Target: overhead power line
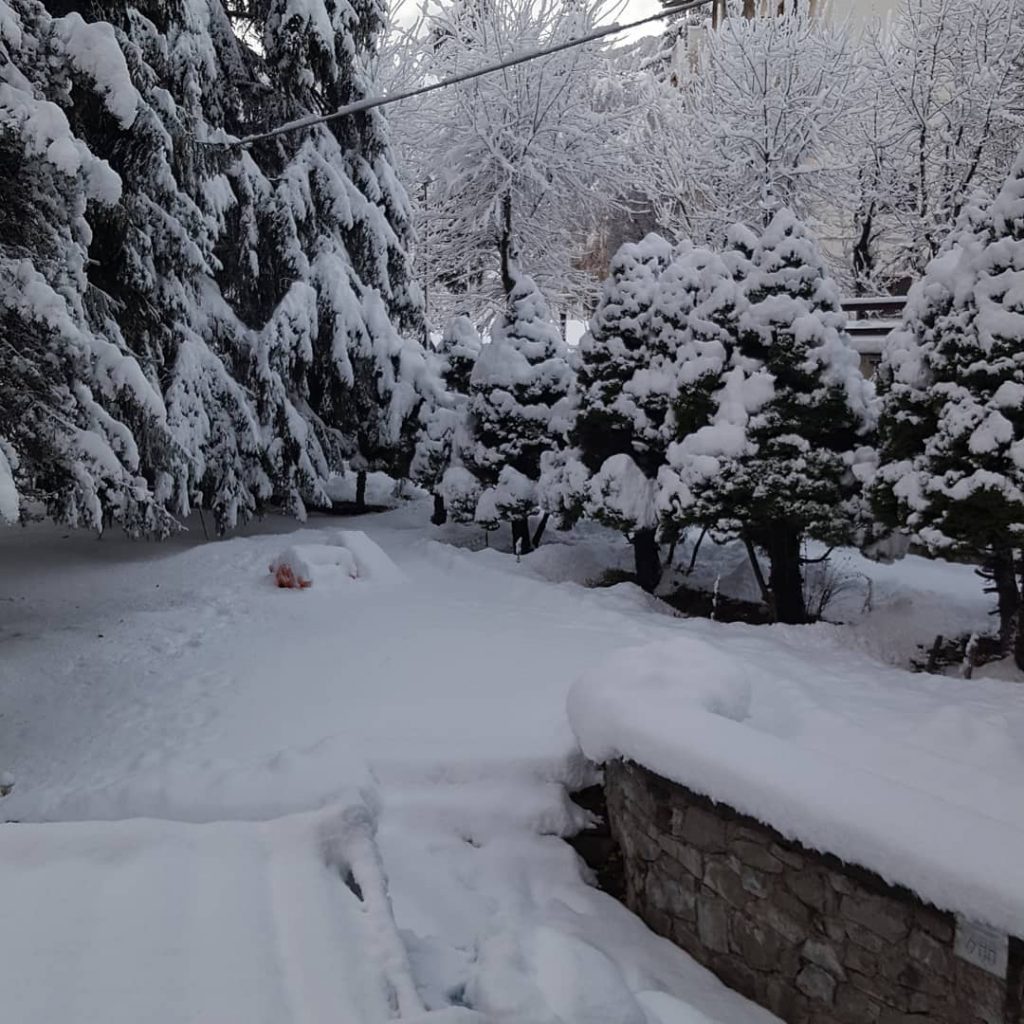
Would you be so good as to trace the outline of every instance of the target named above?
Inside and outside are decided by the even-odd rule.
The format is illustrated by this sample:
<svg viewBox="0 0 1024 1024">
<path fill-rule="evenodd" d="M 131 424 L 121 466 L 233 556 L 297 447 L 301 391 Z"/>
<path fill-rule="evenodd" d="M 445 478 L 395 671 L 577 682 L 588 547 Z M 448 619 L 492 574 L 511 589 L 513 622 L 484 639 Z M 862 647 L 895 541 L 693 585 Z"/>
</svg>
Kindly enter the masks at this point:
<svg viewBox="0 0 1024 1024">
<path fill-rule="evenodd" d="M 533 50 L 426 85 L 381 97 L 369 97 L 344 106 L 328 114 L 308 116 L 294 120 L 264 132 L 254 134 L 235 140 L 211 144 L 232 147 L 243 147 L 372 109 L 426 94 L 585 44 L 614 34 L 633 29 L 709 4 L 713 0 L 683 0 L 666 7 L 660 12 L 629 23 L 604 26 L 578 37 L 548 47 Z"/>
</svg>

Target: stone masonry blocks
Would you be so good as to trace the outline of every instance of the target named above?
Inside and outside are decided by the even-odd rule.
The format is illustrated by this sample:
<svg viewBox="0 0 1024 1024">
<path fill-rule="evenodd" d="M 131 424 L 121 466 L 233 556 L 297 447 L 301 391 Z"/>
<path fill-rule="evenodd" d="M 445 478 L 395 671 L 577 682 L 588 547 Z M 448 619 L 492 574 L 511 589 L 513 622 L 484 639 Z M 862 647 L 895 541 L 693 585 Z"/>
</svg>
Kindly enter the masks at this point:
<svg viewBox="0 0 1024 1024">
<path fill-rule="evenodd" d="M 674 941 L 732 987 L 792 1024 L 1024 1024 L 1024 942 L 1011 937 L 1009 979 L 1002 980 L 954 956 L 955 917 L 923 902 L 910 891 L 889 885 L 874 873 L 795 843 L 762 823 L 668 781 L 632 762 L 614 761 L 605 766 L 610 828 L 623 853 L 627 904 L 656 931 Z"/>
</svg>

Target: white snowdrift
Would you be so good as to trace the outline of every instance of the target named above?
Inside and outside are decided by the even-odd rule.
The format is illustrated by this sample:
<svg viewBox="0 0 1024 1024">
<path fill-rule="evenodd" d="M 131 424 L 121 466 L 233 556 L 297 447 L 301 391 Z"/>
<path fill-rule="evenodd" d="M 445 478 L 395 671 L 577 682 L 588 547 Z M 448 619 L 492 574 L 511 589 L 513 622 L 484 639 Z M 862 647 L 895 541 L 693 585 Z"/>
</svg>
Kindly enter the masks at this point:
<svg viewBox="0 0 1024 1024">
<path fill-rule="evenodd" d="M 379 583 L 394 584 L 406 582 L 407 577 L 377 543 L 369 538 L 363 531 L 343 530 L 337 533 L 338 542 L 351 552 L 356 564 L 359 578 L 372 580 Z"/>
<path fill-rule="evenodd" d="M 338 583 L 359 580 L 368 580 L 388 584 L 401 583 L 405 577 L 388 555 L 362 531 L 338 531 L 333 543 L 291 545 L 270 563 L 269 569 L 278 587 L 290 589 L 306 589 L 318 581 Z"/>
<path fill-rule="evenodd" d="M 341 546 L 321 544 L 313 545 L 291 545 L 270 563 L 269 569 L 278 587 L 289 589 L 304 589 L 311 586 L 317 578 L 337 580 L 356 579 L 359 573 L 354 558 L 349 550 Z"/>
<path fill-rule="evenodd" d="M 585 755 L 598 762 L 621 756 L 760 820 L 808 846 L 874 870 L 889 881 L 906 885 L 934 904 L 1019 935 L 1024 906 L 1024 688 L 992 683 L 954 681 L 884 669 L 860 655 L 833 650 L 817 665 L 793 642 L 799 631 L 704 631 L 709 639 L 729 642 L 728 648 L 691 636 L 617 652 L 575 684 L 568 698 L 569 717 Z"/>
</svg>

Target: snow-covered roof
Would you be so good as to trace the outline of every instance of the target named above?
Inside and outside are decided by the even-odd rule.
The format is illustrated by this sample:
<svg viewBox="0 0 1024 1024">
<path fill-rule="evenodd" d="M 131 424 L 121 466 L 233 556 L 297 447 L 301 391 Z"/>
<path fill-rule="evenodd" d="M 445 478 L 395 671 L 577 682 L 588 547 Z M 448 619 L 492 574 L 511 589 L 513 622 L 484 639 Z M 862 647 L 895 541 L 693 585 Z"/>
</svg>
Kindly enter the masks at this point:
<svg viewBox="0 0 1024 1024">
<path fill-rule="evenodd" d="M 877 872 L 891 883 L 905 885 L 933 904 L 1019 935 L 1024 923 L 1024 689 L 1004 682 L 955 680 L 888 669 L 860 653 L 830 649 L 827 659 L 812 663 L 803 644 L 784 627 L 741 632 L 692 623 L 701 633 L 617 653 L 578 682 L 569 696 L 569 717 L 585 755 L 600 763 L 621 756 L 770 825 L 791 839 Z"/>
</svg>

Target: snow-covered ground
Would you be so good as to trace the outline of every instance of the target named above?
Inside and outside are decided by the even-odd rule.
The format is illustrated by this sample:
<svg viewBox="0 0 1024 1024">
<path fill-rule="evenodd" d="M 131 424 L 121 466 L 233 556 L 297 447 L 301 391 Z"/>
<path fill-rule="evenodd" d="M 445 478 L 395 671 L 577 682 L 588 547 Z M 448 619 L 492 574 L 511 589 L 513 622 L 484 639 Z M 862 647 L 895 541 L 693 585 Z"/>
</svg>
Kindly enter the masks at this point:
<svg viewBox="0 0 1024 1024">
<path fill-rule="evenodd" d="M 37 528 L 0 531 L 0 767 L 13 773 L 14 789 L 1 803 L 0 852 L 0 1015 L 5 1024 L 234 1022 L 366 1024 L 433 1011 L 428 1020 L 570 1024 L 753 1024 L 773 1019 L 730 992 L 605 895 L 589 887 L 574 852 L 559 837 L 581 821 L 564 788 L 582 772 L 564 711 L 567 688 L 589 662 L 618 648 L 670 636 L 679 624 L 629 587 L 599 592 L 541 581 L 507 555 L 464 552 L 429 539 L 423 504 L 362 520 L 321 519 L 305 532 L 285 521 L 267 522 L 251 535 L 207 544 L 187 535 L 156 546 Z M 365 530 L 399 566 L 401 579 L 375 574 L 294 591 L 274 588 L 267 566 L 288 547 L 333 541 L 339 528 Z"/>
<path fill-rule="evenodd" d="M 969 568 L 913 561 L 896 568 L 851 567 L 874 574 L 869 614 L 863 597 L 847 596 L 852 627 L 753 628 L 679 619 L 630 584 L 596 591 L 581 586 L 627 552 L 602 534 L 560 535 L 520 563 L 496 550 L 468 551 L 441 541 L 469 538 L 461 528 L 430 529 L 423 502 L 360 520 L 317 519 L 307 529 L 276 519 L 233 539 L 206 543 L 189 534 L 156 546 L 38 528 L 0 530 L 0 769 L 13 773 L 14 788 L 1 804 L 0 861 L 0 1019 L 11 1024 L 330 1021 L 363 1024 L 396 1018 L 504 1024 L 751 1024 L 775 1019 L 736 996 L 610 898 L 588 886 L 577 856 L 559 837 L 582 822 L 565 789 L 587 777 L 564 708 L 572 682 L 630 648 L 686 642 L 823 671 L 842 688 L 844 666 L 878 667 L 876 693 L 896 709 L 909 699 L 895 691 L 910 677 L 883 667 L 932 637 L 942 621 L 984 625 L 988 604 Z M 398 568 L 353 551 L 366 570 L 299 590 L 275 589 L 267 567 L 288 548 L 337 542 L 339 529 L 365 531 Z M 976 761 L 990 736 L 1000 739 L 1000 757 L 1024 759 L 1021 717 L 999 724 L 996 702 L 971 740 L 962 717 L 935 718 L 934 742 L 965 743 Z M 729 549 L 709 549 L 710 573 L 742 591 L 744 570 Z M 806 730 L 836 714 L 807 702 L 792 723 Z"/>
</svg>

